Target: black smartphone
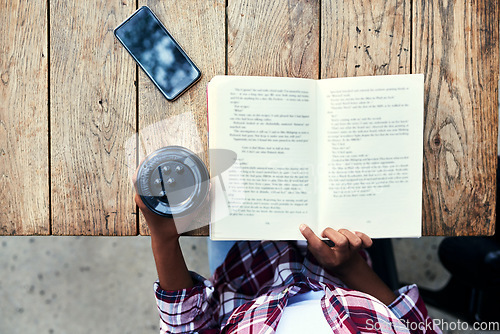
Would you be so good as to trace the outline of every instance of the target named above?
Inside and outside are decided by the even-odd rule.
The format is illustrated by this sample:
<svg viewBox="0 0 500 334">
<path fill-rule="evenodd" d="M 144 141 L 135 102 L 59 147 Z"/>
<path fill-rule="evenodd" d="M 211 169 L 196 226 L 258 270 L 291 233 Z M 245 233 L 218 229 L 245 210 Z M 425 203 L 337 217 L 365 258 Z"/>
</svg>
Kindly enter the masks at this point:
<svg viewBox="0 0 500 334">
<path fill-rule="evenodd" d="M 144 6 L 139 9 L 115 29 L 114 33 L 116 37 L 167 99 L 173 101 L 198 81 L 201 76 L 201 72 L 186 54 L 151 10 L 148 6 Z"/>
</svg>

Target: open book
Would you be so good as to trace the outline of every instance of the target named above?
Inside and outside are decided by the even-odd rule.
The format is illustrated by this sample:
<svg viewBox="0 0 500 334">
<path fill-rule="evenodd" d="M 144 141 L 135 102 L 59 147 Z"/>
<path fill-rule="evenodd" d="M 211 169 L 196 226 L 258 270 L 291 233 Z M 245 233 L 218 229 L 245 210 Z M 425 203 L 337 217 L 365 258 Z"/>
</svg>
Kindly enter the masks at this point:
<svg viewBox="0 0 500 334">
<path fill-rule="evenodd" d="M 364 232 L 372 238 L 389 237 L 416 237 L 421 235 L 423 133 L 423 74 L 324 79 L 320 80 L 293 78 L 218 76 L 213 78 L 208 85 L 209 149 L 228 149 L 236 153 L 237 159 L 232 167 L 213 179 L 211 238 L 218 240 L 293 240 L 303 239 L 298 227 L 302 223 L 308 224 L 319 237 L 326 227 Z M 218 160 L 211 153 L 210 160 L 211 170 L 217 169 Z"/>
</svg>

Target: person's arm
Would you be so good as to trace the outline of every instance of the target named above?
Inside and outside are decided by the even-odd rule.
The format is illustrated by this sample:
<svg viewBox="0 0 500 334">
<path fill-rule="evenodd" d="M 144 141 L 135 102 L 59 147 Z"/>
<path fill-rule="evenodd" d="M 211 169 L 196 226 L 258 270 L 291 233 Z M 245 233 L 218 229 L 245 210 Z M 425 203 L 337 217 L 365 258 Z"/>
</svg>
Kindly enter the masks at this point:
<svg viewBox="0 0 500 334">
<path fill-rule="evenodd" d="M 383 282 L 362 257 L 358 251 L 362 248 L 366 248 L 372 246 L 372 240 L 366 235 L 360 232 L 353 232 L 343 229 L 336 231 L 330 228 L 324 230 L 322 236 L 334 242 L 334 247 L 330 247 L 317 237 L 311 229 L 305 225 L 301 225 L 300 230 L 308 242 L 308 247 L 310 251 L 325 270 L 341 279 L 348 287 L 368 294 L 383 302 L 403 323 L 414 334 L 430 333 L 442 333 L 428 315 L 427 310 L 416 285 L 402 287 L 396 294 Z"/>
<path fill-rule="evenodd" d="M 150 230 L 152 248 L 158 275 L 158 280 L 154 285 L 155 293 L 160 319 L 160 333 L 184 333 L 199 332 L 211 328 L 217 328 L 218 324 L 213 315 L 217 304 L 210 301 L 213 289 L 205 279 L 196 273 L 188 271 L 179 243 L 179 237 L 174 220 L 156 215 L 145 206 L 139 195 L 135 195 L 135 200 L 145 218 Z"/>
<path fill-rule="evenodd" d="M 193 281 L 186 265 L 179 243 L 179 236 L 173 219 L 160 216 L 155 214 L 146 207 L 139 195 L 135 194 L 135 200 L 138 206 L 145 218 L 149 228 L 151 236 L 151 244 L 157 270 L 160 288 L 164 290 L 179 290 L 193 287 Z"/>
<path fill-rule="evenodd" d="M 333 248 L 326 245 L 307 225 L 301 225 L 299 229 L 308 242 L 308 247 L 311 252 L 324 269 L 342 280 L 349 288 L 364 292 L 378 299 L 385 304 L 389 305 L 396 299 L 396 295 L 390 289 L 369 266 L 359 253 L 360 249 L 372 246 L 372 240 L 366 235 L 360 232 L 353 232 L 343 229 L 337 231 L 330 228 L 324 230 L 322 236 L 331 240 L 334 244 Z"/>
</svg>

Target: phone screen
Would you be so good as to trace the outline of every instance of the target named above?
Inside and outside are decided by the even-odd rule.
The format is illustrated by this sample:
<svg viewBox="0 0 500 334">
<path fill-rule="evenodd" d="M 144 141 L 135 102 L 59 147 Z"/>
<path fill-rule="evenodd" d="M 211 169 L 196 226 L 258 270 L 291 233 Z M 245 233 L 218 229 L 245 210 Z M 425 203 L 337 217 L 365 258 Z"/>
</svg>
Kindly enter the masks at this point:
<svg viewBox="0 0 500 334">
<path fill-rule="evenodd" d="M 138 10 L 122 24 L 114 30 L 115 35 L 168 100 L 174 100 L 197 81 L 201 76 L 201 72 L 189 58 L 148 7 L 144 6 Z"/>
</svg>

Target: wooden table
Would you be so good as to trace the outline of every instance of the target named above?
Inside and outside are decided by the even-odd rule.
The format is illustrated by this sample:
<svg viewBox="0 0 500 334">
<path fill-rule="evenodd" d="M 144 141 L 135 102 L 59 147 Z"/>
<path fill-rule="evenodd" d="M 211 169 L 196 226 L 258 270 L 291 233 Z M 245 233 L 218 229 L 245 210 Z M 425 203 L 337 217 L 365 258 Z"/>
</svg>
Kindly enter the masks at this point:
<svg viewBox="0 0 500 334">
<path fill-rule="evenodd" d="M 425 73 L 425 107 L 423 205 L 423 235 L 466 235 L 493 234 L 495 221 L 499 47 L 499 6 L 496 0 L 449 1 L 425 0 L 362 1 L 302 0 L 245 1 L 237 0 L 183 1 L 94 1 L 58 0 L 42 1 L 0 0 L 0 22 L 3 32 L 0 36 L 0 185 L 0 235 L 125 235 L 148 234 L 147 228 L 137 212 L 127 171 L 129 159 L 141 160 L 141 154 L 126 151 L 126 141 L 147 127 L 168 117 L 188 112 L 192 115 L 206 151 L 206 84 L 216 74 L 263 75 L 320 78 L 407 73 Z M 114 38 L 113 29 L 141 5 L 149 5 L 204 73 L 202 81 L 174 103 L 167 102 Z M 169 131 L 178 131 L 188 138 L 194 134 L 180 126 Z"/>
</svg>

